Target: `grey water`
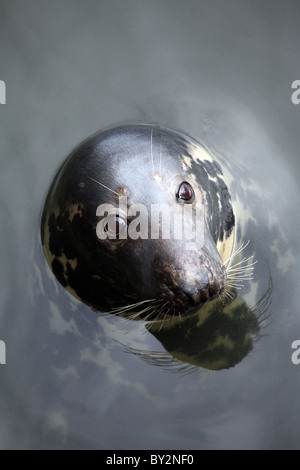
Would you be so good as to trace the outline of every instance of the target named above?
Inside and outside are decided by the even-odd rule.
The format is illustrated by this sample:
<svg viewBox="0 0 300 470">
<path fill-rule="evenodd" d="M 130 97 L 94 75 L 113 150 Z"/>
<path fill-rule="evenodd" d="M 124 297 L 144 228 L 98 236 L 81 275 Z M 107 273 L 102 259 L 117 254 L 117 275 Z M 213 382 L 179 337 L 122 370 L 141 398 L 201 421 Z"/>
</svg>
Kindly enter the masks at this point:
<svg viewBox="0 0 300 470">
<path fill-rule="evenodd" d="M 292 361 L 294 341 L 300 340 L 299 283 L 300 106 L 292 101 L 292 82 L 299 80 L 300 6 L 298 1 L 218 0 L 88 0 L 84 2 L 77 0 L 0 0 L 0 80 L 6 84 L 0 91 L 0 345 L 0 449 L 299 449 L 299 415 L 300 365 Z M 132 328 L 116 319 L 96 318 L 89 309 L 73 300 L 51 276 L 43 259 L 39 238 L 39 224 L 43 201 L 56 170 L 71 150 L 85 138 L 104 127 L 126 121 L 156 122 L 188 133 L 201 141 L 229 163 L 233 192 L 241 190 L 247 205 L 243 208 L 247 231 L 258 260 L 253 283 L 254 295 L 246 286 L 240 297 L 251 304 L 262 296 L 272 281 L 272 294 L 260 331 L 253 339 L 249 353 L 229 368 L 205 372 L 205 363 L 185 368 L 182 354 L 181 367 L 174 367 L 166 359 L 171 347 L 166 338 L 148 332 L 142 324 Z"/>
</svg>

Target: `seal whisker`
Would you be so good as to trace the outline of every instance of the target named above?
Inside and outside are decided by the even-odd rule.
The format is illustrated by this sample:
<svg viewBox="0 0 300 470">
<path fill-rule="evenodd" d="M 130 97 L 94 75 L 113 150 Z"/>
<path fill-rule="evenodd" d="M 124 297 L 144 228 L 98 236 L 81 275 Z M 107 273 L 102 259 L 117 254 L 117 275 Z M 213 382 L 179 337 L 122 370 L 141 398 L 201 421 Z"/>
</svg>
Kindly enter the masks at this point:
<svg viewBox="0 0 300 470">
<path fill-rule="evenodd" d="M 229 269 L 225 272 L 227 272 L 227 274 L 233 274 L 237 273 L 237 274 L 241 273 L 245 273 L 250 272 L 254 270 L 254 264 L 256 264 L 257 263 L 252 263 L 252 264 L 245 266 L 239 266 L 235 265 L 231 268 L 233 269 Z"/>
<path fill-rule="evenodd" d="M 233 279 L 248 280 L 252 280 L 254 276 L 253 277 L 253 272 L 246 273 L 246 272 L 244 273 L 229 273 L 231 274 L 227 275 L 227 279 Z"/>
<path fill-rule="evenodd" d="M 232 300 L 233 298 L 234 300 L 234 296 L 229 292 L 231 291 L 227 290 L 225 292 L 226 297 Z"/>
<path fill-rule="evenodd" d="M 167 318 L 168 313 L 170 310 L 170 308 L 167 309 L 167 312 L 164 313 L 164 310 L 167 306 L 168 308 L 169 303 L 167 300 L 159 310 L 157 309 L 154 311 L 152 315 L 155 314 L 155 323 L 157 323 L 161 322 L 161 324 L 160 329 L 161 329 L 164 323 Z M 151 320 L 152 322 L 154 321 L 152 320 Z"/>
<path fill-rule="evenodd" d="M 243 285 L 245 284 L 232 283 L 228 283 L 227 286 L 231 288 L 240 289 L 245 286 Z"/>
<path fill-rule="evenodd" d="M 107 189 L 115 194 L 119 197 L 119 194 L 107 186 L 100 182 L 88 176 L 88 178 L 97 184 Z"/>
<path fill-rule="evenodd" d="M 234 298 L 234 296 L 230 291 L 231 286 L 227 284 L 224 290 L 219 296 L 220 299 L 223 304 L 223 306 L 226 301 L 227 300 L 233 300 Z"/>
<path fill-rule="evenodd" d="M 147 316 L 147 318 L 155 312 L 157 308 L 157 303 L 162 301 L 159 299 L 149 299 L 122 307 L 116 308 L 111 310 L 106 314 L 116 316 L 120 316 L 124 315 L 125 318 L 131 320 L 142 320 L 146 321 L 144 317 L 140 317 L 147 312 L 151 312 Z M 133 310 L 148 302 L 149 303 L 154 303 L 154 305 L 147 305 L 144 309 L 137 311 Z"/>
<path fill-rule="evenodd" d="M 253 255 L 252 255 L 248 257 L 244 257 L 242 260 L 238 261 L 229 267 L 228 270 L 232 270 L 233 269 L 237 266 L 241 266 L 241 268 L 247 268 L 251 266 L 253 266 L 258 262 L 256 261 L 258 260 L 254 261 L 246 266 L 242 266 L 242 264 L 251 261 L 253 259 Z"/>
<path fill-rule="evenodd" d="M 242 243 L 237 249 L 237 250 L 232 253 L 223 263 L 223 265 L 225 265 L 236 256 L 239 254 L 249 245 L 250 241 L 249 239 L 246 243 Z"/>
<path fill-rule="evenodd" d="M 153 315 L 156 314 L 156 310 L 155 310 L 151 312 L 144 318 L 143 319 L 145 322 L 150 320 Z"/>
<path fill-rule="evenodd" d="M 252 259 L 253 259 L 253 256 L 246 258 L 244 258 L 238 262 L 233 265 L 226 270 L 228 272 L 232 272 L 236 270 L 239 271 L 252 269 L 257 262 L 257 259 L 256 261 L 246 265 L 247 266 L 242 266 L 242 264 L 244 264 L 248 262 Z"/>
<path fill-rule="evenodd" d="M 153 152 L 153 128 L 151 128 L 150 143 L 150 154 L 152 170 L 152 178 L 154 175 L 154 169 Z"/>
<path fill-rule="evenodd" d="M 113 308 L 108 312 L 110 313 L 114 313 L 118 311 L 121 311 L 130 310 L 134 308 L 138 307 L 144 304 L 144 303 L 148 303 L 153 302 L 158 300 L 156 299 L 148 299 L 136 303 L 130 304 L 127 305 L 122 307 L 117 307 Z"/>
<path fill-rule="evenodd" d="M 144 309 L 134 313 L 133 309 L 136 308 L 142 304 L 146 302 L 157 302 L 156 299 L 149 299 L 149 300 L 138 302 L 134 304 L 128 305 L 123 307 L 119 307 L 109 310 L 111 311 L 103 312 L 101 315 L 105 317 L 122 317 L 122 315 L 124 319 L 124 323 L 126 323 L 126 320 L 132 320 L 136 319 L 138 320 L 141 315 L 147 311 L 152 310 L 156 308 L 156 305 L 149 305 L 145 308 Z"/>
<path fill-rule="evenodd" d="M 157 305 L 154 305 L 150 307 L 149 308 L 150 313 L 147 316 L 147 320 L 152 316 L 156 315 L 155 316 L 155 318 L 158 318 L 159 313 L 159 309 L 158 309 Z M 143 319 L 146 321 L 146 320 L 144 317 Z"/>
<path fill-rule="evenodd" d="M 241 278 L 239 279 L 248 278 L 253 278 L 253 269 L 249 269 L 249 271 L 245 270 L 241 271 L 231 272 L 227 273 L 227 278 L 230 279 L 230 278 L 234 279 Z"/>
<path fill-rule="evenodd" d="M 244 285 L 243 281 L 249 281 L 253 279 L 253 276 L 228 276 L 226 281 L 226 285 L 230 287 L 243 287 Z"/>
<path fill-rule="evenodd" d="M 161 323 L 159 330 L 160 331 L 164 324 L 167 318 L 170 308 L 169 307 L 165 313 L 164 310 L 167 306 L 168 308 L 169 303 L 170 302 L 166 301 L 157 313 L 157 315 L 156 317 L 158 322 L 162 322 Z"/>
<path fill-rule="evenodd" d="M 128 319 L 133 320 L 139 319 L 139 317 L 150 310 L 154 309 L 152 308 L 154 307 L 146 307 L 146 308 L 138 312 L 134 312 L 127 317 Z M 141 318 L 144 320 L 145 320 L 145 318 Z"/>
<path fill-rule="evenodd" d="M 238 267 L 231 270 L 226 271 L 226 274 L 229 276 L 246 275 L 253 274 L 254 268 L 253 266 L 249 266 L 247 267 L 243 267 L 245 268 Z"/>
<path fill-rule="evenodd" d="M 163 326 L 164 323 L 166 323 L 164 322 L 168 320 L 170 311 L 171 309 L 171 307 L 169 307 L 166 312 L 165 312 L 163 317 L 162 319 L 162 323 L 159 330 L 160 331 Z"/>
<path fill-rule="evenodd" d="M 247 275 L 227 276 L 227 280 L 232 281 L 242 281 L 253 280 L 254 276 L 251 274 Z"/>
<path fill-rule="evenodd" d="M 254 266 L 256 265 L 257 261 L 253 261 L 253 255 L 248 257 L 244 257 L 226 268 L 226 287 L 234 289 L 241 289 L 245 286 L 243 281 L 252 281 L 253 277 Z M 248 242 L 241 244 L 224 263 L 225 264 L 231 261 L 245 249 L 249 245 L 250 241 L 249 239 Z"/>
<path fill-rule="evenodd" d="M 133 326 L 133 322 L 131 321 L 138 320 L 139 320 L 139 316 L 151 308 L 149 307 L 148 307 L 142 311 L 138 312 L 134 312 L 133 314 L 128 314 L 128 312 L 124 312 L 126 316 L 122 317 L 121 313 L 119 314 L 108 314 L 111 316 L 120 318 L 121 316 L 121 321 L 119 325 L 119 328 L 122 329 L 123 327 L 126 328 L 128 327 L 128 320 Z"/>
</svg>

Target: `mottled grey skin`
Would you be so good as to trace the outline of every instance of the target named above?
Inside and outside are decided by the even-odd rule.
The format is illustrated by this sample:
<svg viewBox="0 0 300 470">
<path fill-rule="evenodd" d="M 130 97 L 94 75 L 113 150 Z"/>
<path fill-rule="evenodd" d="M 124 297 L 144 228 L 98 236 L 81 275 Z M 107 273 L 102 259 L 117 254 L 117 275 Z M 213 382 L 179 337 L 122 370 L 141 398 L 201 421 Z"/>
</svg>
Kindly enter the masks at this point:
<svg viewBox="0 0 300 470">
<path fill-rule="evenodd" d="M 159 126 L 140 124 L 132 124 L 110 128 L 90 137 L 74 150 L 59 169 L 50 189 L 44 206 L 41 228 L 42 243 L 47 261 L 60 283 L 77 298 L 97 311 L 115 311 L 140 317 L 163 318 L 188 312 L 206 302 L 221 295 L 226 285 L 226 260 L 231 254 L 234 238 L 234 216 L 229 193 L 220 166 L 203 147 L 187 135 Z M 96 214 L 99 204 L 110 204 L 117 208 L 120 196 L 127 196 L 128 208 L 133 204 L 144 204 L 151 214 L 151 204 L 167 204 L 178 211 L 183 211 L 183 205 L 178 200 L 177 193 L 181 182 L 189 182 L 194 191 L 195 197 L 191 204 L 196 215 L 196 203 L 202 206 L 203 245 L 196 249 L 186 249 L 186 240 L 166 239 L 149 239 L 99 240 L 95 231 L 100 218 Z"/>
</svg>

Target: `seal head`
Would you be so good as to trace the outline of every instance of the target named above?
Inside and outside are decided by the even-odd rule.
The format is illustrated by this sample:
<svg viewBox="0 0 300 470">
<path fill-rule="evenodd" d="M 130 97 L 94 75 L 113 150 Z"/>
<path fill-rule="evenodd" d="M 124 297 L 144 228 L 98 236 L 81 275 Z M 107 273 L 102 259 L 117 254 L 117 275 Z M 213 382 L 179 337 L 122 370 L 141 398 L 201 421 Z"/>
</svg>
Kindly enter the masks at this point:
<svg viewBox="0 0 300 470">
<path fill-rule="evenodd" d="M 58 280 L 70 293 L 95 310 L 121 314 L 135 318 L 157 319 L 187 313 L 209 300 L 221 295 L 226 285 L 226 260 L 230 257 L 234 239 L 234 217 L 229 191 L 224 181 L 221 168 L 206 149 L 189 136 L 164 127 L 144 124 L 131 124 L 106 129 L 86 140 L 73 151 L 59 169 L 51 186 L 44 206 L 41 225 L 42 242 L 47 262 Z"/>
</svg>

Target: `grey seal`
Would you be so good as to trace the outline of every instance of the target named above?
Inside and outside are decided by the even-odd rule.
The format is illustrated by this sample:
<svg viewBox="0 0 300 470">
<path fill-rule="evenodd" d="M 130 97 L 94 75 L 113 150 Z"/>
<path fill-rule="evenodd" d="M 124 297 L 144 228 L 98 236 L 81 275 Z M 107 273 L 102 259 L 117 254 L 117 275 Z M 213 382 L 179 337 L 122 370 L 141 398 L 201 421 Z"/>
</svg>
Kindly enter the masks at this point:
<svg viewBox="0 0 300 470">
<path fill-rule="evenodd" d="M 152 320 L 182 315 L 194 311 L 206 302 L 224 295 L 228 286 L 228 273 L 227 269 L 234 245 L 235 219 L 230 196 L 221 167 L 207 149 L 190 136 L 159 125 L 133 123 L 105 129 L 87 139 L 73 150 L 58 170 L 50 188 L 44 205 L 41 224 L 41 237 L 46 260 L 57 279 L 71 294 L 96 311 L 120 314 L 131 318 Z M 171 225 L 167 235 L 162 237 L 163 225 L 161 212 L 156 220 L 160 221 L 153 231 L 153 207 L 160 209 L 168 208 L 177 224 Z M 187 231 L 185 223 L 187 208 L 190 217 Z M 181 236 L 177 236 L 178 228 L 182 228 Z M 135 209 L 145 208 L 144 214 Z"/>
</svg>

